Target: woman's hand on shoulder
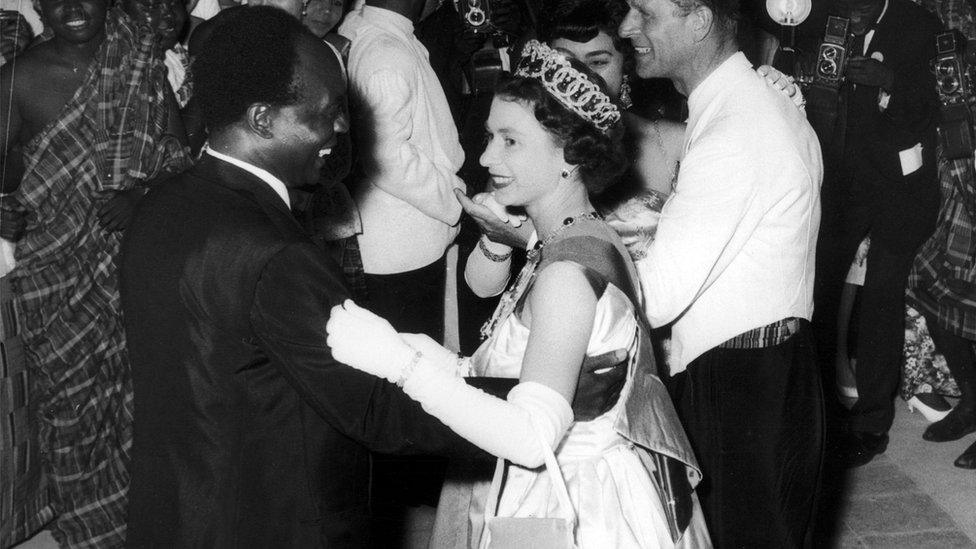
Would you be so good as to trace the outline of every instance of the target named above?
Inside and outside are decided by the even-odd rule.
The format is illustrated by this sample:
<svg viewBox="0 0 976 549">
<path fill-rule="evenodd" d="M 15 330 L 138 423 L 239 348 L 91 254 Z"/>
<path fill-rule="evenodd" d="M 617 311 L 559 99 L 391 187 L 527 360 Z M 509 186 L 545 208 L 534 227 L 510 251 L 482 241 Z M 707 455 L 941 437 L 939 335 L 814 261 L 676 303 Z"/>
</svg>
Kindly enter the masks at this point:
<svg viewBox="0 0 976 549">
<path fill-rule="evenodd" d="M 794 78 L 785 74 L 769 65 L 762 65 L 756 69 L 756 72 L 763 77 L 766 83 L 793 101 L 796 106 L 802 110 L 805 105 L 805 99 L 799 87 L 795 83 Z"/>
<path fill-rule="evenodd" d="M 333 307 L 326 328 L 328 335 L 327 342 L 335 359 L 364 372 L 395 382 L 400 379 L 404 369 L 416 352 L 400 336 L 386 320 L 365 309 L 360 307 L 349 299 L 342 304 Z"/>
</svg>

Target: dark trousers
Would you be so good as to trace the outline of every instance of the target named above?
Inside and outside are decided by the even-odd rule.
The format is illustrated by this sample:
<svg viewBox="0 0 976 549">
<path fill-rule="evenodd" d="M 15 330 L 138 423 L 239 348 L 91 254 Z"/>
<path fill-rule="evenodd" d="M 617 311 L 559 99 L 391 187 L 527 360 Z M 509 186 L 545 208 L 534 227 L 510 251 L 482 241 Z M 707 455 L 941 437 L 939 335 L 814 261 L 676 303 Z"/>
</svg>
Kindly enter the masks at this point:
<svg viewBox="0 0 976 549">
<path fill-rule="evenodd" d="M 810 546 L 813 518 L 819 488 L 823 449 L 823 406 L 820 376 L 814 352 L 812 331 L 806 322 L 799 331 L 780 345 L 758 349 L 712 349 L 693 361 L 686 370 L 673 379 L 674 398 L 705 478 L 697 490 L 715 548 L 789 548 Z"/>
<path fill-rule="evenodd" d="M 976 404 L 976 394 L 972 394 L 976 387 L 976 342 L 962 337 L 943 328 L 936 316 L 926 313 L 925 317 L 927 326 L 937 352 L 941 353 L 946 359 L 947 366 L 962 393 L 964 403 Z"/>
<path fill-rule="evenodd" d="M 438 341 L 443 340 L 444 326 L 444 296 L 446 276 L 446 260 L 443 256 L 433 263 L 412 271 L 392 274 L 365 274 L 366 291 L 371 310 L 389 321 L 398 332 L 423 333 Z"/>
<path fill-rule="evenodd" d="M 440 343 L 444 332 L 444 296 L 446 277 L 446 260 L 443 256 L 438 260 L 422 268 L 402 273 L 380 275 L 365 273 L 365 286 L 370 310 L 389 321 L 398 332 L 424 333 Z M 376 547 L 390 547 L 405 535 L 403 529 L 404 505 L 436 504 L 446 467 L 446 459 L 433 456 L 399 456 L 374 454 L 371 496 L 372 507 L 377 518 L 374 534 Z"/>
<path fill-rule="evenodd" d="M 907 277 L 918 248 L 934 229 L 939 202 L 938 181 L 932 177 L 917 176 L 898 180 L 886 179 L 864 161 L 849 160 L 827 173 L 822 191 L 822 220 L 817 253 L 816 308 L 815 317 L 820 355 L 826 365 L 832 365 L 835 350 L 838 306 L 843 282 L 861 239 L 870 234 L 871 240 L 856 330 L 858 334 L 856 380 L 859 398 L 850 415 L 850 430 L 864 432 L 887 432 L 894 418 L 893 396 L 899 384 L 904 338 L 904 312 Z"/>
</svg>

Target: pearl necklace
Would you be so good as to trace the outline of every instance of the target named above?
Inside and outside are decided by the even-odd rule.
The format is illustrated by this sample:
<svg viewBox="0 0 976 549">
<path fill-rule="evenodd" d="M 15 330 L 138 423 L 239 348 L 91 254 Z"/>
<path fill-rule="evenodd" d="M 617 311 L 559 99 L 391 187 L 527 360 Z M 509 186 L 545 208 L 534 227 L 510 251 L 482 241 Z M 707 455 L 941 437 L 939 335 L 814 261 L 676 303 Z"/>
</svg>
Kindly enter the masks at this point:
<svg viewBox="0 0 976 549">
<path fill-rule="evenodd" d="M 535 277 L 535 270 L 540 262 L 542 250 L 559 235 L 578 221 L 602 219 L 600 215 L 595 212 L 584 212 L 573 217 L 568 217 L 563 220 L 562 224 L 554 230 L 543 240 L 537 242 L 533 248 L 527 252 L 527 262 L 514 281 L 502 296 L 491 318 L 481 327 L 480 334 L 483 341 L 493 336 L 497 328 L 514 310 L 519 300 Z"/>
</svg>

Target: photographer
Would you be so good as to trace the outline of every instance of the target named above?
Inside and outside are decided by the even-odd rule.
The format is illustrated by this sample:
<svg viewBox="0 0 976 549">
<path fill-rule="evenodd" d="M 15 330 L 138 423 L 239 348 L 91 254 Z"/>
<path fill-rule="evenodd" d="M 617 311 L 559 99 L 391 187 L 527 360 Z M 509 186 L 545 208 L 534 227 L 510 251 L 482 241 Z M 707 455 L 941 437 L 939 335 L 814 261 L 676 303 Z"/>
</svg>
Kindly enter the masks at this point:
<svg viewBox="0 0 976 549">
<path fill-rule="evenodd" d="M 909 280 L 908 300 L 923 316 L 937 353 L 944 355 L 946 365 L 960 393 L 960 402 L 945 417 L 929 426 L 923 434 L 925 441 L 941 442 L 958 440 L 976 429 L 976 290 L 976 174 L 973 162 L 973 116 L 974 97 L 973 68 L 970 63 L 972 43 L 967 48 L 966 37 L 959 30 L 966 30 L 972 38 L 974 29 L 959 19 L 974 8 L 947 0 L 938 4 L 938 9 L 948 26 L 959 29 L 939 36 L 937 40 L 939 56 L 933 66 L 940 79 L 938 89 L 942 106 L 939 176 L 942 194 L 942 203 L 935 232 L 923 245 L 915 261 Z M 911 394 L 908 390 L 929 382 L 935 392 L 952 390 L 932 383 L 938 377 L 949 379 L 934 362 L 906 361 L 903 398 Z M 959 468 L 976 469 L 976 443 L 972 443 L 953 463 Z"/>
<path fill-rule="evenodd" d="M 824 148 L 825 175 L 822 193 L 823 212 L 817 256 L 816 322 L 819 334 L 821 357 L 832 359 L 836 336 L 836 321 L 840 291 L 845 275 L 860 241 L 867 235 L 871 236 L 859 323 L 856 378 L 859 400 L 851 411 L 848 435 L 840 457 L 845 466 L 861 466 L 886 449 L 893 413 L 892 397 L 898 385 L 904 330 L 904 295 L 907 277 L 918 246 L 932 233 L 939 200 L 935 158 L 938 111 L 934 79 L 928 66 L 935 54 L 934 37 L 940 30 L 940 22 L 931 14 L 907 0 L 833 0 L 831 13 L 843 19 L 829 18 L 825 42 L 816 52 L 814 81 L 809 97 L 808 114 Z"/>
</svg>

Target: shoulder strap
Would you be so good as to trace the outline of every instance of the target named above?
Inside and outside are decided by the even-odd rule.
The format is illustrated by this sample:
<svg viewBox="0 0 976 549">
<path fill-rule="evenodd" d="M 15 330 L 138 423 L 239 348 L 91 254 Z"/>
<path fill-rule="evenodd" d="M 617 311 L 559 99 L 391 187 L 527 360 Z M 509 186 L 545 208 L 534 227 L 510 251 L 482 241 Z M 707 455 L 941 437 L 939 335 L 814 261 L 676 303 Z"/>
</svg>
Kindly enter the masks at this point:
<svg viewBox="0 0 976 549">
<path fill-rule="evenodd" d="M 597 288 L 599 296 L 607 283 L 611 283 L 620 289 L 630 300 L 636 310 L 640 310 L 638 296 L 639 286 L 637 282 L 636 270 L 622 246 L 617 246 L 612 234 L 599 234 L 605 231 L 592 230 L 580 231 L 552 243 L 543 253 L 537 272 L 542 272 L 549 264 L 559 261 L 568 261 L 576 263 L 600 280 L 601 286 Z M 601 227 L 606 231 L 612 233 L 610 227 Z"/>
</svg>

